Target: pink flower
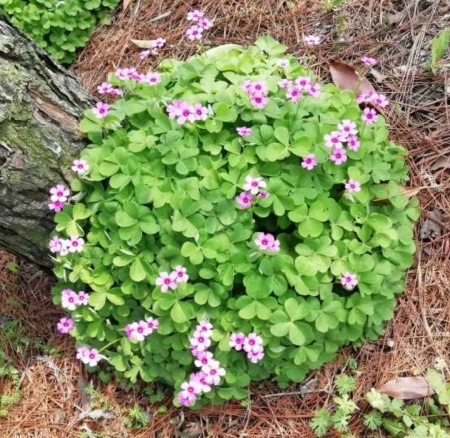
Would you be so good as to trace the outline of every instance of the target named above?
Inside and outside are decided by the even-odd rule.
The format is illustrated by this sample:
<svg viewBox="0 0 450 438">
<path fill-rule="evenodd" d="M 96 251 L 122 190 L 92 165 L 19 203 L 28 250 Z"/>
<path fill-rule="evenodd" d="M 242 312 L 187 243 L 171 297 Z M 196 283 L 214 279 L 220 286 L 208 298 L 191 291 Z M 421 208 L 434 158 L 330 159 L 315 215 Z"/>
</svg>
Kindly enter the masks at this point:
<svg viewBox="0 0 450 438">
<path fill-rule="evenodd" d="M 288 67 L 290 63 L 288 59 L 278 59 L 277 62 L 277 66 L 283 68 Z"/>
<path fill-rule="evenodd" d="M 202 105 L 201 103 L 197 103 L 193 105 L 193 113 L 195 117 L 196 120 L 205 120 L 208 118 L 209 112 L 207 107 Z"/>
<path fill-rule="evenodd" d="M 109 105 L 106 103 L 100 102 L 99 101 L 93 109 L 92 107 L 92 110 L 94 114 L 97 118 L 103 118 L 107 116 L 109 112 Z"/>
<path fill-rule="evenodd" d="M 113 88 L 111 91 L 111 95 L 116 96 L 121 96 L 123 95 L 123 91 L 117 88 Z"/>
<path fill-rule="evenodd" d="M 145 83 L 151 85 L 156 85 L 161 82 L 161 76 L 159 73 L 155 72 L 151 72 L 142 76 L 140 82 Z"/>
<path fill-rule="evenodd" d="M 67 239 L 61 239 L 61 248 L 59 252 L 59 253 L 61 256 L 65 256 L 69 253 L 70 241 Z"/>
<path fill-rule="evenodd" d="M 64 289 L 61 293 L 61 306 L 66 309 L 71 311 L 75 310 L 78 306 L 78 296 L 76 292 L 70 289 Z"/>
<path fill-rule="evenodd" d="M 77 352 L 76 357 L 77 359 L 82 360 L 88 355 L 90 350 L 89 347 L 85 346 L 81 346 L 77 348 Z"/>
<path fill-rule="evenodd" d="M 201 392 L 202 393 L 207 393 L 211 391 L 211 387 L 206 381 L 207 374 L 205 372 L 201 371 L 196 373 L 192 373 L 190 376 L 190 382 L 194 382 L 198 384 L 200 386 Z"/>
<path fill-rule="evenodd" d="M 144 50 L 139 53 L 139 58 L 142 60 L 146 59 L 148 57 L 152 54 L 153 50 L 149 49 L 145 50 Z"/>
<path fill-rule="evenodd" d="M 189 277 L 187 273 L 186 274 L 187 270 L 184 266 L 179 265 L 175 267 L 174 271 L 176 275 L 176 282 L 179 283 L 183 283 L 188 281 L 189 279 Z"/>
<path fill-rule="evenodd" d="M 304 42 L 308 45 L 319 45 L 320 43 L 320 37 L 316 35 L 308 35 L 304 37 Z"/>
<path fill-rule="evenodd" d="M 213 22 L 207 18 L 205 17 L 200 17 L 197 21 L 197 26 L 203 30 L 205 30 L 209 29 L 213 26 Z"/>
<path fill-rule="evenodd" d="M 77 349 L 77 358 L 80 359 L 83 363 L 92 367 L 96 366 L 101 359 L 105 357 L 101 355 L 100 354 L 98 350 L 94 348 L 85 347 L 81 347 Z"/>
<path fill-rule="evenodd" d="M 297 87 L 302 90 L 307 91 L 309 90 L 312 84 L 311 79 L 308 77 L 298 77 L 294 82 Z"/>
<path fill-rule="evenodd" d="M 103 83 L 97 86 L 97 92 L 100 94 L 110 94 L 113 88 L 113 86 L 109 83 L 107 82 L 103 82 Z"/>
<path fill-rule="evenodd" d="M 312 170 L 317 164 L 317 160 L 315 154 L 310 154 L 306 156 L 305 156 L 302 161 L 301 164 L 302 167 L 307 170 Z"/>
<path fill-rule="evenodd" d="M 256 363 L 260 361 L 264 358 L 264 351 L 263 347 L 259 346 L 254 348 L 250 351 L 247 352 L 247 357 L 252 363 Z"/>
<path fill-rule="evenodd" d="M 272 246 L 275 239 L 273 235 L 269 233 L 266 234 L 261 232 L 262 233 L 258 233 L 258 237 L 254 241 L 259 250 L 262 251 L 267 250 Z"/>
<path fill-rule="evenodd" d="M 365 103 L 372 103 L 372 95 L 375 94 L 371 91 L 367 91 L 367 92 L 360 93 L 357 97 L 357 99 L 356 99 L 358 104 Z"/>
<path fill-rule="evenodd" d="M 250 93 L 260 93 L 266 95 L 268 91 L 266 83 L 262 80 L 257 80 L 259 81 L 250 81 L 250 85 L 249 90 Z"/>
<path fill-rule="evenodd" d="M 233 348 L 238 351 L 242 350 L 244 342 L 246 338 L 245 334 L 240 332 L 238 333 L 232 333 L 230 337 L 230 341 L 229 344 L 231 348 Z"/>
<path fill-rule="evenodd" d="M 283 79 L 278 82 L 278 86 L 283 89 L 285 89 L 291 87 L 292 87 L 293 84 L 291 80 L 287 79 Z"/>
<path fill-rule="evenodd" d="M 64 207 L 65 206 L 65 202 L 59 201 L 52 201 L 47 205 L 49 206 L 49 210 L 54 211 L 57 213 L 61 211 Z"/>
<path fill-rule="evenodd" d="M 157 39 L 153 41 L 152 46 L 155 48 L 163 48 L 166 43 L 166 39 L 161 37 L 158 37 Z"/>
<path fill-rule="evenodd" d="M 355 180 L 349 179 L 345 185 L 346 190 L 349 192 L 360 192 L 361 190 L 361 186 L 360 182 Z"/>
<path fill-rule="evenodd" d="M 251 193 L 253 195 L 257 195 L 260 190 L 260 188 L 266 188 L 267 184 L 261 177 L 256 177 L 254 178 L 250 173 L 248 176 L 247 174 L 243 188 L 244 190 Z"/>
<path fill-rule="evenodd" d="M 338 147 L 342 148 L 342 142 L 345 141 L 345 138 L 341 132 L 337 131 L 332 131 L 331 133 L 324 136 L 325 146 L 326 147 L 330 148 L 334 147 Z"/>
<path fill-rule="evenodd" d="M 221 367 L 219 362 L 215 360 L 212 360 L 208 365 L 204 367 L 202 371 L 206 374 L 205 380 L 207 384 L 212 385 L 219 385 L 220 383 L 221 377 L 225 375 L 226 373 L 225 369 Z"/>
<path fill-rule="evenodd" d="M 382 108 L 384 108 L 388 106 L 389 104 L 389 100 L 383 94 L 379 93 L 373 93 L 371 97 L 371 100 L 373 104 Z"/>
<path fill-rule="evenodd" d="M 253 349 L 259 350 L 259 347 L 262 347 L 263 343 L 263 340 L 260 336 L 255 333 L 251 333 L 245 338 L 243 346 L 244 351 L 249 352 L 255 350 Z"/>
<path fill-rule="evenodd" d="M 258 92 L 253 92 L 250 97 L 250 102 L 252 106 L 258 109 L 261 109 L 265 107 L 267 103 L 267 97 L 264 93 Z"/>
<path fill-rule="evenodd" d="M 76 301 L 78 306 L 83 305 L 88 305 L 89 301 L 89 294 L 83 291 L 79 291 L 81 292 L 78 292 L 77 299 Z"/>
<path fill-rule="evenodd" d="M 171 272 L 170 274 L 166 272 L 161 272 L 159 276 L 156 280 L 156 285 L 160 286 L 161 288 L 161 292 L 167 292 L 169 288 L 174 290 L 178 288 L 178 283 L 176 282 L 177 276 L 175 272 Z"/>
<path fill-rule="evenodd" d="M 79 158 L 81 159 L 76 159 L 73 161 L 72 170 L 80 175 L 82 175 L 86 173 L 88 171 L 89 167 L 88 163 L 83 159 Z"/>
<path fill-rule="evenodd" d="M 341 278 L 340 281 L 344 288 L 348 290 L 352 290 L 353 289 L 357 286 L 358 282 L 357 277 L 356 275 L 348 272 L 345 272 Z"/>
<path fill-rule="evenodd" d="M 296 102 L 301 99 L 302 95 L 302 91 L 300 88 L 293 86 L 295 87 L 289 87 L 287 90 L 286 94 L 286 98 L 287 98 L 293 102 Z"/>
<path fill-rule="evenodd" d="M 63 244 L 62 241 L 59 236 L 53 236 L 49 243 L 49 248 L 51 253 L 56 253 L 60 252 Z"/>
<path fill-rule="evenodd" d="M 155 318 L 151 317 L 150 317 L 145 320 L 146 324 L 147 322 L 147 326 L 149 333 L 150 334 L 151 334 L 158 329 L 159 325 L 159 320 Z"/>
<path fill-rule="evenodd" d="M 148 326 L 145 321 L 137 321 L 139 322 L 134 322 L 130 324 L 129 324 L 125 330 L 127 334 L 127 336 L 129 332 L 129 336 L 128 336 L 130 340 L 135 340 L 139 342 L 140 342 L 144 341 L 146 337 L 149 333 L 148 330 Z"/>
<path fill-rule="evenodd" d="M 198 21 L 199 19 L 204 17 L 204 12 L 199 10 L 195 10 L 187 13 L 187 20 L 190 21 Z"/>
<path fill-rule="evenodd" d="M 134 331 L 132 325 L 133 324 L 127 324 L 124 328 L 124 329 L 126 336 L 129 340 L 133 340 L 134 336 Z"/>
<path fill-rule="evenodd" d="M 236 130 L 238 134 L 238 135 L 243 136 L 247 136 L 251 135 L 252 131 L 250 127 L 243 126 L 241 127 L 237 127 Z"/>
<path fill-rule="evenodd" d="M 57 184 L 56 186 L 51 188 L 50 191 L 50 199 L 51 201 L 55 201 L 66 202 L 68 198 L 69 195 L 70 197 L 70 191 L 68 188 L 61 184 Z"/>
<path fill-rule="evenodd" d="M 202 353 L 197 356 L 197 360 L 195 360 L 195 366 L 199 367 L 197 368 L 202 368 L 208 365 L 213 359 L 213 355 L 212 353 L 207 351 L 203 351 Z"/>
<path fill-rule="evenodd" d="M 360 144 L 360 142 L 357 136 L 355 135 L 350 135 L 347 140 L 347 147 L 355 152 L 359 150 Z"/>
<path fill-rule="evenodd" d="M 272 252 L 279 252 L 280 248 L 280 243 L 278 239 L 275 239 L 272 243 L 268 248 L 269 251 Z"/>
<path fill-rule="evenodd" d="M 178 100 L 173 100 L 172 103 L 167 106 L 166 109 L 170 119 L 174 119 L 181 115 L 181 112 L 182 104 L 186 103 Z"/>
<path fill-rule="evenodd" d="M 361 58 L 361 60 L 367 67 L 373 66 L 377 64 L 377 60 L 371 57 L 369 57 L 365 56 Z"/>
<path fill-rule="evenodd" d="M 356 123 L 354 121 L 350 120 L 344 120 L 339 123 L 338 128 L 339 132 L 346 138 L 351 135 L 357 135 L 358 132 Z"/>
<path fill-rule="evenodd" d="M 198 394 L 201 392 L 201 388 L 200 386 L 195 380 L 193 381 L 189 380 L 191 381 L 182 383 L 181 388 L 183 390 L 188 392 L 192 394 Z"/>
<path fill-rule="evenodd" d="M 266 191 L 262 190 L 261 192 L 260 190 L 259 196 L 260 198 L 265 199 L 269 197 L 269 193 Z"/>
<path fill-rule="evenodd" d="M 239 205 L 241 209 L 246 209 L 250 207 L 251 207 L 254 196 L 252 194 L 245 192 L 241 192 L 240 195 L 235 198 L 236 201 Z"/>
<path fill-rule="evenodd" d="M 197 399 L 196 395 L 187 391 L 181 391 L 178 393 L 178 397 L 177 399 L 179 403 L 186 407 L 188 407 L 195 403 Z"/>
<path fill-rule="evenodd" d="M 321 86 L 318 82 L 317 84 L 312 84 L 307 91 L 309 95 L 314 97 L 319 98 L 321 95 L 321 90 L 320 92 Z"/>
<path fill-rule="evenodd" d="M 68 242 L 68 251 L 71 253 L 79 252 L 78 253 L 82 252 L 85 242 L 83 238 L 75 236 L 70 236 Z"/>
<path fill-rule="evenodd" d="M 195 333 L 200 333 L 206 336 L 211 336 L 213 328 L 213 325 L 209 322 L 205 320 L 203 320 L 199 322 L 199 323 L 196 327 Z"/>
<path fill-rule="evenodd" d="M 190 339 L 190 345 L 195 348 L 199 351 L 204 351 L 208 349 L 211 344 L 211 339 L 207 335 L 202 333 L 194 332 L 194 334 Z"/>
<path fill-rule="evenodd" d="M 196 120 L 196 115 L 195 115 L 193 106 L 188 104 L 187 102 L 181 102 L 179 109 L 179 114 L 177 118 L 177 123 L 181 125 L 188 121 L 192 123 Z"/>
<path fill-rule="evenodd" d="M 64 317 L 60 319 L 60 320 L 57 324 L 57 331 L 61 334 L 66 334 L 70 332 L 74 327 L 74 323 L 72 319 L 70 318 Z"/>
<path fill-rule="evenodd" d="M 330 158 L 336 165 L 340 165 L 345 162 L 347 161 L 347 157 L 346 150 L 339 146 L 333 148 L 332 151 Z"/>
<path fill-rule="evenodd" d="M 192 25 L 194 26 L 189 27 L 186 32 L 186 38 L 190 41 L 200 40 L 202 38 L 203 28 L 200 27 L 196 25 Z"/>
<path fill-rule="evenodd" d="M 371 108 L 365 108 L 361 117 L 361 120 L 367 125 L 371 125 L 377 121 L 378 117 L 378 116 L 375 110 Z"/>
</svg>

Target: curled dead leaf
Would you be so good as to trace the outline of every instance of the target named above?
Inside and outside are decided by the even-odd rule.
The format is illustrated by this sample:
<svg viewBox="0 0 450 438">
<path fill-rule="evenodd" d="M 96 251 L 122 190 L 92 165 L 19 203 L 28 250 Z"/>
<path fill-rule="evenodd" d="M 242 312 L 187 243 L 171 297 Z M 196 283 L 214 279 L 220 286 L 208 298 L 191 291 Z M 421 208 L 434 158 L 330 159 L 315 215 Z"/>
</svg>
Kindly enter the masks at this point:
<svg viewBox="0 0 450 438">
<path fill-rule="evenodd" d="M 405 196 L 409 199 L 410 199 L 415 196 L 420 192 L 421 188 L 422 187 L 410 187 L 402 185 L 398 185 L 403 191 L 404 196 Z M 374 201 L 384 201 L 390 198 L 388 186 L 387 184 L 384 185 L 382 185 L 383 190 L 379 190 L 380 194 L 379 195 L 374 197 Z"/>
<path fill-rule="evenodd" d="M 152 44 L 153 40 L 141 40 L 131 39 L 131 42 L 137 46 L 137 47 L 145 49 L 149 49 L 153 47 Z"/>
<path fill-rule="evenodd" d="M 339 62 L 330 62 L 330 71 L 332 78 L 334 84 L 338 87 L 345 90 L 353 90 L 357 94 L 365 92 L 375 92 L 375 90 L 371 83 L 365 78 L 361 76 L 355 71 L 353 67 L 345 63 Z"/>
<path fill-rule="evenodd" d="M 399 378 L 386 382 L 378 391 L 389 396 L 399 398 L 405 400 L 412 400 L 427 397 L 435 394 L 435 391 L 431 387 L 427 379 L 423 377 L 402 377 L 404 378 Z"/>
</svg>

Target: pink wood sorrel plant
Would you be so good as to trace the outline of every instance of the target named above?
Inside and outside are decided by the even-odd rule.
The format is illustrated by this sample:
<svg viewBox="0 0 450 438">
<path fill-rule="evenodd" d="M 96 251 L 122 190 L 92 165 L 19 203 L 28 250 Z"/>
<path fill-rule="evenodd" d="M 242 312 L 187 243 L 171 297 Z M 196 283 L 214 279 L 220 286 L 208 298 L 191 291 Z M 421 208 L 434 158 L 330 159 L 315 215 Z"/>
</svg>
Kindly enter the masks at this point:
<svg viewBox="0 0 450 438">
<path fill-rule="evenodd" d="M 405 150 L 389 141 L 384 118 L 374 110 L 389 104 L 383 95 L 364 95 L 359 102 L 372 104 L 361 110 L 354 92 L 338 90 L 333 84 L 319 84 L 313 74 L 284 52 L 286 47 L 265 36 L 247 49 L 235 45 L 219 47 L 183 62 L 171 60 L 162 61 L 159 72 L 140 73 L 132 68 L 119 69 L 100 90 L 114 90 L 115 103 L 99 104 L 87 113 L 80 126 L 92 142 L 71 168 L 79 177 L 72 182 L 71 193 L 61 185 L 51 190 L 50 206 L 56 213 L 56 231 L 50 242 L 58 283 L 54 290 L 54 301 L 68 311 L 57 329 L 76 338 L 78 358 L 92 371 L 98 367 L 128 381 L 163 382 L 176 388 L 175 402 L 190 406 L 247 396 L 249 382 L 273 377 L 282 386 L 303 380 L 308 372 L 333 358 L 341 346 L 379 337 L 384 322 L 392 318 L 396 295 L 404 289 L 404 272 L 411 264 L 415 248 L 411 229 L 418 215 L 417 200 L 407 200 L 400 185 L 406 178 Z"/>
</svg>

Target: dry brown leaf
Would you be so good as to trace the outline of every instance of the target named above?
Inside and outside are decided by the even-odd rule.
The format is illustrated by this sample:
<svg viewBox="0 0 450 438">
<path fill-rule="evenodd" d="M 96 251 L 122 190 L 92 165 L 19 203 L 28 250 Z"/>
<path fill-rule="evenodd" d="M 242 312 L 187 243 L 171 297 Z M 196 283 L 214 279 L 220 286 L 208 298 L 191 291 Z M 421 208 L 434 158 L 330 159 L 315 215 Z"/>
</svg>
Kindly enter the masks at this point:
<svg viewBox="0 0 450 438">
<path fill-rule="evenodd" d="M 153 48 L 152 41 L 154 40 L 141 40 L 131 39 L 130 41 L 138 47 L 140 48 L 147 49 Z"/>
<path fill-rule="evenodd" d="M 419 187 L 409 187 L 402 185 L 399 186 L 402 187 L 404 191 L 404 195 L 408 198 L 411 198 L 415 196 L 420 192 L 421 188 Z"/>
<path fill-rule="evenodd" d="M 129 6 L 134 0 L 123 0 L 123 10 L 126 10 Z"/>
<path fill-rule="evenodd" d="M 448 156 L 442 156 L 431 166 L 431 170 L 435 171 L 436 170 L 445 169 L 449 169 L 450 167 L 450 157 Z"/>
<path fill-rule="evenodd" d="M 427 379 L 423 377 L 405 377 L 387 381 L 378 391 L 389 396 L 399 398 L 405 400 L 410 400 L 422 398 L 435 394 L 434 390 L 430 386 Z"/>
<path fill-rule="evenodd" d="M 331 62 L 330 65 L 330 71 L 332 78 L 334 84 L 338 87 L 342 89 L 355 91 L 357 94 L 365 92 L 375 92 L 375 90 L 371 83 L 366 79 L 358 74 L 350 65 L 340 62 Z"/>
</svg>

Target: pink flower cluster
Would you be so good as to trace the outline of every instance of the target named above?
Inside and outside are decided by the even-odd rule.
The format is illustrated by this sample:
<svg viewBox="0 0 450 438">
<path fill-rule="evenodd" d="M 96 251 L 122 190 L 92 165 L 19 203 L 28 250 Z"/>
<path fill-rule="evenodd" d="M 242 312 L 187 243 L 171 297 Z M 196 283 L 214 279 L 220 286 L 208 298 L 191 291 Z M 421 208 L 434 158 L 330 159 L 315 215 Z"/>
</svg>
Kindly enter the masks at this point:
<svg viewBox="0 0 450 438">
<path fill-rule="evenodd" d="M 166 292 L 170 289 L 175 290 L 180 283 L 185 283 L 190 279 L 187 273 L 187 269 L 181 265 L 177 265 L 173 271 L 169 273 L 167 272 L 161 272 L 156 280 L 156 285 L 161 287 L 161 292 Z"/>
<path fill-rule="evenodd" d="M 236 130 L 238 134 L 238 135 L 243 136 L 247 136 L 251 135 L 252 131 L 253 130 L 249 127 L 245 126 L 240 126 L 242 127 L 237 127 Z"/>
<path fill-rule="evenodd" d="M 83 238 L 76 236 L 70 236 L 69 239 L 62 239 L 58 236 L 53 236 L 49 243 L 49 248 L 51 253 L 58 254 L 62 256 L 68 255 L 69 253 L 82 252 L 85 242 Z"/>
<path fill-rule="evenodd" d="M 369 67 L 373 66 L 377 64 L 377 60 L 374 58 L 365 56 L 361 58 L 361 60 L 365 65 Z"/>
<path fill-rule="evenodd" d="M 57 324 L 57 331 L 61 334 L 66 334 L 70 332 L 74 327 L 74 323 L 72 319 L 70 318 L 64 317 L 60 319 L 60 320 Z"/>
<path fill-rule="evenodd" d="M 157 55 L 158 53 L 158 49 L 163 48 L 166 43 L 166 39 L 160 37 L 158 38 L 150 41 L 150 48 L 146 50 L 140 52 L 139 56 L 141 60 L 145 60 L 148 56 L 153 55 Z"/>
<path fill-rule="evenodd" d="M 237 351 L 243 350 L 247 353 L 247 357 L 252 363 L 256 363 L 260 361 L 264 358 L 264 353 L 263 340 L 260 336 L 255 333 L 251 333 L 247 336 L 240 332 L 238 333 L 232 333 L 230 337 L 230 341 L 229 345 Z"/>
<path fill-rule="evenodd" d="M 257 109 L 261 109 L 265 107 L 267 103 L 268 99 L 268 91 L 266 83 L 262 80 L 254 81 L 246 80 L 242 86 L 242 90 L 248 94 L 250 98 L 250 102 L 253 107 Z"/>
<path fill-rule="evenodd" d="M 107 82 L 103 82 L 103 83 L 97 86 L 97 92 L 102 95 L 107 95 L 109 94 L 115 96 L 121 96 L 123 95 L 123 91 L 118 88 L 116 88 L 109 83 Z"/>
<path fill-rule="evenodd" d="M 77 349 L 77 353 L 76 358 L 80 360 L 85 364 L 90 366 L 92 367 L 96 366 L 101 359 L 106 359 L 106 357 L 100 354 L 100 353 L 97 349 L 93 348 L 89 348 L 88 346 L 81 346 Z"/>
<path fill-rule="evenodd" d="M 70 190 L 62 184 L 58 184 L 50 189 L 49 209 L 59 213 L 64 207 L 70 195 Z"/>
<path fill-rule="evenodd" d="M 64 289 L 61 293 L 61 306 L 66 309 L 72 311 L 80 306 L 84 305 L 88 305 L 89 299 L 89 294 L 83 291 L 76 292 L 71 289 Z"/>
<path fill-rule="evenodd" d="M 313 84 L 310 78 L 306 77 L 300 77 L 294 80 L 285 79 L 281 80 L 278 84 L 280 88 L 286 88 L 286 97 L 293 102 L 296 102 L 302 98 L 304 94 L 318 98 L 322 95 L 320 91 L 321 85 L 318 83 Z"/>
<path fill-rule="evenodd" d="M 213 24 L 211 20 L 205 17 L 203 11 L 195 10 L 188 13 L 187 16 L 187 20 L 196 23 L 189 27 L 186 32 L 186 38 L 190 41 L 201 40 L 203 36 L 203 32 L 211 28 Z"/>
<path fill-rule="evenodd" d="M 256 245 L 260 251 L 279 252 L 280 248 L 280 244 L 279 240 L 275 238 L 272 234 L 268 233 L 266 234 L 261 232 L 260 234 L 259 232 L 257 237 L 254 241 Z"/>
<path fill-rule="evenodd" d="M 190 339 L 190 346 L 191 352 L 195 358 L 195 366 L 201 369 L 198 373 L 191 373 L 189 381 L 182 383 L 180 391 L 178 395 L 178 400 L 182 405 L 189 406 L 195 403 L 199 395 L 211 391 L 211 386 L 216 386 L 220 384 L 221 379 L 226 373 L 225 369 L 221 367 L 219 362 L 215 360 L 213 354 L 208 349 L 211 344 L 211 338 L 213 326 L 208 322 L 204 320 L 197 325 L 193 335 Z"/>
<path fill-rule="evenodd" d="M 146 337 L 150 335 L 159 328 L 159 320 L 152 317 L 150 317 L 145 320 L 142 320 L 126 325 L 125 330 L 126 335 L 129 340 L 144 341 Z"/>
<path fill-rule="evenodd" d="M 324 145 L 328 148 L 332 148 L 330 159 L 338 166 L 347 161 L 347 154 L 343 143 L 347 143 L 348 148 L 354 151 L 358 151 L 360 144 L 357 136 L 358 132 L 356 123 L 351 120 L 343 120 L 338 125 L 338 130 L 334 131 L 324 136 Z"/>
<path fill-rule="evenodd" d="M 75 159 L 71 168 L 73 171 L 80 175 L 82 175 L 86 173 L 89 169 L 89 165 L 88 164 L 85 160 L 80 158 L 81 159 Z"/>
<path fill-rule="evenodd" d="M 253 200 L 258 196 L 263 199 L 267 198 L 270 195 L 264 190 L 260 190 L 266 188 L 267 184 L 261 177 L 254 177 L 251 175 L 247 175 L 243 186 L 244 192 L 241 192 L 235 199 L 241 209 L 246 209 L 251 207 Z"/>
<path fill-rule="evenodd" d="M 345 272 L 341 278 L 340 281 L 343 286 L 346 290 L 352 290 L 356 287 L 358 283 L 357 276 L 354 274 L 347 272 Z"/>
<path fill-rule="evenodd" d="M 167 106 L 166 109 L 170 119 L 176 119 L 178 124 L 182 125 L 187 122 L 193 123 L 199 120 L 207 120 L 209 113 L 208 107 L 204 106 L 200 103 L 190 104 L 185 101 L 173 100 L 172 103 Z"/>
<path fill-rule="evenodd" d="M 370 91 L 359 94 L 357 97 L 357 103 L 360 104 L 364 103 L 368 104 L 372 104 L 378 107 L 383 108 L 387 107 L 389 105 L 389 101 L 384 94 Z"/>
</svg>

